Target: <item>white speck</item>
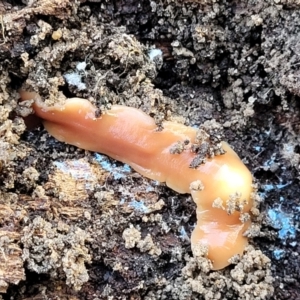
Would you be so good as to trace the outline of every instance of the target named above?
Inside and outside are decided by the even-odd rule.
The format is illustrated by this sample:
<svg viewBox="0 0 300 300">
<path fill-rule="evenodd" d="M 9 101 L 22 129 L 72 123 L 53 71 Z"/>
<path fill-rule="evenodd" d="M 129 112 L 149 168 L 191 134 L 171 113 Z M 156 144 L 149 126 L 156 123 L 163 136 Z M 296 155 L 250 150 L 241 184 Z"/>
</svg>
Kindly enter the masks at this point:
<svg viewBox="0 0 300 300">
<path fill-rule="evenodd" d="M 84 71 L 87 65 L 86 62 L 79 62 L 76 67 L 77 70 L 80 71 Z"/>
<path fill-rule="evenodd" d="M 148 55 L 151 61 L 153 61 L 155 57 L 160 56 L 162 56 L 163 53 L 162 52 L 160 49 L 151 49 L 148 53 Z"/>
<path fill-rule="evenodd" d="M 78 75 L 80 74 L 73 72 L 75 73 L 69 73 L 64 75 L 64 77 L 69 85 L 77 86 L 78 90 L 85 90 L 86 88 L 86 84 L 81 81 L 81 75 Z"/>
</svg>

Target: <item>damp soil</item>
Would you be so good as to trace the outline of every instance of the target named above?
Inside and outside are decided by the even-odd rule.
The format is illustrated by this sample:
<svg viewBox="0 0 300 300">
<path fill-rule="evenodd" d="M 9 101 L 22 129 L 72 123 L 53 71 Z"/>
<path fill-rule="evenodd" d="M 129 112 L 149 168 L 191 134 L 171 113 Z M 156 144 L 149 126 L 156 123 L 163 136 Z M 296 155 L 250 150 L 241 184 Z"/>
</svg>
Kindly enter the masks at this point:
<svg viewBox="0 0 300 300">
<path fill-rule="evenodd" d="M 300 69 L 300 5 L 298 0 L 234 1 L 204 0 L 194 1 L 143 1 L 3 0 L 0 4 L 0 251 L 0 299 L 250 299 L 300 299 L 299 191 Z M 145 178 L 127 166 L 97 153 L 92 153 L 57 141 L 45 131 L 39 120 L 31 118 L 30 102 L 19 103 L 19 88 L 39 93 L 47 103 L 55 103 L 74 96 L 87 98 L 99 108 L 99 115 L 112 104 L 122 104 L 139 108 L 154 117 L 159 127 L 163 120 L 171 120 L 198 127 L 206 121 L 217 122 L 223 128 L 224 138 L 236 151 L 251 171 L 256 181 L 260 213 L 256 218 L 256 227 L 244 256 L 232 259 L 232 265 L 220 271 L 211 271 L 208 262 L 202 257 L 193 257 L 190 245 L 190 236 L 196 221 L 195 205 L 189 195 L 180 195 L 165 186 Z"/>
</svg>

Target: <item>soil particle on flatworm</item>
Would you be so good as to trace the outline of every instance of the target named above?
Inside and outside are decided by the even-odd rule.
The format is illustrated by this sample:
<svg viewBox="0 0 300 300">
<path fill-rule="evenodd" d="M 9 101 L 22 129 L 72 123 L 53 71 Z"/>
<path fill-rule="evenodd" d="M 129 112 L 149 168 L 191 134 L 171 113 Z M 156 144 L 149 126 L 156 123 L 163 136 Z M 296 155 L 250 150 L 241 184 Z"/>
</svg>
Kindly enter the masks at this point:
<svg viewBox="0 0 300 300">
<path fill-rule="evenodd" d="M 291 0 L 246 1 L 237 3 L 230 1 L 132 1 L 114 2 L 57 0 L 11 1 L 4 0 L 0 4 L 0 279 L 0 291 L 5 299 L 73 298 L 82 299 L 300 299 L 300 271 L 298 218 L 299 202 L 299 90 L 299 2 Z M 195 206 L 189 195 L 180 195 L 161 184 L 146 179 L 126 166 L 103 156 L 60 143 L 48 135 L 37 120 L 28 122 L 39 126 L 27 131 L 23 118 L 31 116 L 30 103 L 19 103 L 17 90 L 21 87 L 35 91 L 50 105 L 74 96 L 86 98 L 98 107 L 97 118 L 113 104 L 123 104 L 139 108 L 155 118 L 160 131 L 163 120 L 174 120 L 202 129 L 201 124 L 211 124 L 205 128 L 213 141 L 201 146 L 178 141 L 174 154 L 193 146 L 198 156 L 195 167 L 204 162 L 204 150 L 210 155 L 220 154 L 219 141 L 223 138 L 231 144 L 252 172 L 259 184 L 254 197 L 256 202 L 251 216 L 256 222 L 245 234 L 251 239 L 244 256 L 231 258 L 232 265 L 219 272 L 210 271 L 210 262 L 202 256 L 192 256 L 189 239 L 196 221 Z M 212 124 L 220 124 L 219 129 Z"/>
</svg>

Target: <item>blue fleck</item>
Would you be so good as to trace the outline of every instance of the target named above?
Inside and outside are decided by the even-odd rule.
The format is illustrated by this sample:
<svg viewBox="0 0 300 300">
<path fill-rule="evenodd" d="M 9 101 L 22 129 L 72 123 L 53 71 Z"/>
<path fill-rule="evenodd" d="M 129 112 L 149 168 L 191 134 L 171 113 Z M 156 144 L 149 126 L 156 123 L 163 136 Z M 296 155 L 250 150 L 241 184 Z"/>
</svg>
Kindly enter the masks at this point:
<svg viewBox="0 0 300 300">
<path fill-rule="evenodd" d="M 115 180 L 117 180 L 125 177 L 124 174 L 120 173 L 114 171 L 112 174 Z"/>
<path fill-rule="evenodd" d="M 53 164 L 59 169 L 63 172 L 68 172 L 68 168 L 66 166 L 63 162 L 54 162 Z"/>
<path fill-rule="evenodd" d="M 62 172 L 68 174 L 73 178 L 76 180 L 84 180 L 85 182 L 85 188 L 89 190 L 93 189 L 94 183 L 96 179 L 88 163 L 84 161 L 80 160 L 73 160 L 71 161 L 66 161 L 62 162 L 56 161 L 53 164 Z"/>
<path fill-rule="evenodd" d="M 104 170 L 109 172 L 114 176 L 112 177 L 116 180 L 123 178 L 125 178 L 127 174 L 131 172 L 131 169 L 129 165 L 127 164 L 122 165 L 124 166 L 118 167 L 117 167 L 115 163 L 111 163 L 109 159 L 105 156 L 98 153 L 95 153 L 95 158 L 96 160 L 101 166 Z"/>
<path fill-rule="evenodd" d="M 266 161 L 265 161 L 263 165 L 267 167 L 268 166 L 270 166 L 274 163 L 275 159 L 276 158 L 272 158 L 270 159 Z"/>
<path fill-rule="evenodd" d="M 100 154 L 96 153 L 95 154 L 95 158 L 97 161 L 101 166 L 104 170 L 111 172 L 113 167 L 115 167 L 115 165 L 110 163 L 110 161 L 104 156 Z"/>
<path fill-rule="evenodd" d="M 53 164 L 61 171 L 70 174 L 74 179 L 81 180 L 79 179 L 89 180 L 93 174 L 91 174 L 91 170 L 88 164 L 84 162 L 75 160 L 73 161 L 69 161 L 63 162 L 55 161 Z"/>
<path fill-rule="evenodd" d="M 124 172 L 129 172 L 127 173 L 131 172 L 131 169 L 129 165 L 125 164 L 124 164 L 123 168 Z"/>
<path fill-rule="evenodd" d="M 279 184 L 275 185 L 271 184 L 267 184 L 263 185 L 264 188 L 266 192 L 269 192 L 276 188 L 278 189 L 282 189 L 291 184 L 293 182 L 289 182 L 285 184 Z"/>
<path fill-rule="evenodd" d="M 129 206 L 134 208 L 135 210 L 140 211 L 146 213 L 150 212 L 149 211 L 148 207 L 145 205 L 143 201 L 138 201 L 134 200 L 130 202 L 129 205 Z"/>
<path fill-rule="evenodd" d="M 266 193 L 262 192 L 258 192 L 259 197 L 264 200 L 266 196 Z"/>
<path fill-rule="evenodd" d="M 257 152 L 261 151 L 261 147 L 259 146 L 255 146 L 253 147 Z"/>
<path fill-rule="evenodd" d="M 264 184 L 264 188 L 266 192 L 268 192 L 274 189 L 274 185 L 270 184 L 266 184 L 265 186 Z"/>
<path fill-rule="evenodd" d="M 146 192 L 150 192 L 154 191 L 154 188 L 152 186 L 148 186 L 146 189 Z"/>
<path fill-rule="evenodd" d="M 283 212 L 278 209 L 269 209 L 268 214 L 269 220 L 271 224 L 272 228 L 279 229 L 278 235 L 280 239 L 295 238 L 296 236 L 296 230 L 293 223 L 292 218 L 294 216 L 289 216 L 289 215 Z"/>
<path fill-rule="evenodd" d="M 279 189 L 281 189 L 291 184 L 293 182 L 289 182 L 285 184 L 279 184 L 275 186 Z"/>
<path fill-rule="evenodd" d="M 189 238 L 184 227 L 185 226 L 181 226 L 179 230 L 180 236 L 180 238 L 185 239 L 189 239 Z"/>
<path fill-rule="evenodd" d="M 279 249 L 277 249 L 273 251 L 273 255 L 276 260 L 278 260 L 282 259 L 285 255 L 285 250 Z"/>
</svg>

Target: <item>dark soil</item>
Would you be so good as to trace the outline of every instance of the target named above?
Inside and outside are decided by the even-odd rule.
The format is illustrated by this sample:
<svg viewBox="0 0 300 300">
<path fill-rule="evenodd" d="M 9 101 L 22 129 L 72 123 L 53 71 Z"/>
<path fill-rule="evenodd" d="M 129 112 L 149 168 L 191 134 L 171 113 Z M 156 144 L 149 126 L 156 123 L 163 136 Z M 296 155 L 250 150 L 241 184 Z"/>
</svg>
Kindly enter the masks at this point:
<svg viewBox="0 0 300 300">
<path fill-rule="evenodd" d="M 300 299 L 299 190 L 300 148 L 299 144 L 300 48 L 300 4 L 298 0 L 200 1 L 139 1 L 3 0 L 0 4 L 0 287 L 1 299 L 270 299 Z M 159 125 L 162 120 L 173 120 L 197 127 L 207 120 L 215 120 L 223 126 L 225 138 L 252 172 L 257 184 L 261 215 L 256 219 L 258 229 L 242 259 L 221 271 L 209 271 L 192 256 L 189 238 L 196 220 L 195 205 L 189 195 L 180 195 L 163 185 L 147 179 L 122 164 L 104 156 L 61 143 L 50 137 L 39 122 L 35 123 L 23 119 L 31 113 L 30 104 L 20 103 L 17 90 L 21 88 L 39 93 L 49 104 L 73 96 L 86 98 L 99 107 L 99 112 L 114 103 L 137 107 L 154 117 Z"/>
</svg>

